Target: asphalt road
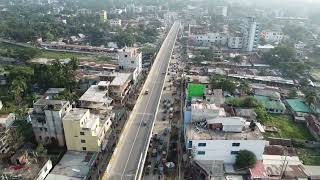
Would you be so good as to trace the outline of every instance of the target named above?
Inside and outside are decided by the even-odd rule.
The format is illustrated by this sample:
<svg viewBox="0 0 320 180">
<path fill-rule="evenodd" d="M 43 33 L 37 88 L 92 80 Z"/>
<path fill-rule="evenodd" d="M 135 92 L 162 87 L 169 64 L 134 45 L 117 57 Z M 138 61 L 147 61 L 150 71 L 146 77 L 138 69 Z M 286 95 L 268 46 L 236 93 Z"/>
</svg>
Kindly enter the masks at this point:
<svg viewBox="0 0 320 180">
<path fill-rule="evenodd" d="M 149 140 L 149 136 L 154 123 L 156 113 L 161 95 L 166 73 L 171 55 L 179 29 L 179 22 L 176 22 L 171 28 L 159 51 L 138 99 L 131 114 L 120 138 L 116 148 L 112 156 L 107 169 L 102 179 L 113 180 L 122 180 L 135 179 L 136 174 L 143 161 L 143 154 L 147 149 L 147 145 Z M 143 94 L 146 90 L 150 91 L 147 95 Z M 147 122 L 145 126 L 143 122 Z"/>
</svg>

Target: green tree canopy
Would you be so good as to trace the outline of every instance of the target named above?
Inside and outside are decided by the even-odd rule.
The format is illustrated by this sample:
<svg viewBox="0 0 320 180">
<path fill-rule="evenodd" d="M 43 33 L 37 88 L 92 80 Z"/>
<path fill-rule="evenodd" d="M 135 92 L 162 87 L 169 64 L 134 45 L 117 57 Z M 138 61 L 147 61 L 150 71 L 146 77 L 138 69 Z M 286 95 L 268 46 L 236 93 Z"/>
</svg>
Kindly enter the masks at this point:
<svg viewBox="0 0 320 180">
<path fill-rule="evenodd" d="M 236 167 L 239 168 L 248 168 L 253 167 L 256 163 L 257 160 L 255 154 L 253 152 L 246 150 L 240 150 L 236 157 Z"/>
</svg>

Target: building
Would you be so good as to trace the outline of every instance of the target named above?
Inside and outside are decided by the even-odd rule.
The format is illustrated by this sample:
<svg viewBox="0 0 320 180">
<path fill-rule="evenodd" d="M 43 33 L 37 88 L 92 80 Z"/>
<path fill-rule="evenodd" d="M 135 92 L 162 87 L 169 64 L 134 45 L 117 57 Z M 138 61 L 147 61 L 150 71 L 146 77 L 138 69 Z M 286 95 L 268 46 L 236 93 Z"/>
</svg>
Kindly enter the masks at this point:
<svg viewBox="0 0 320 180">
<path fill-rule="evenodd" d="M 108 95 L 110 82 L 102 81 L 100 81 L 99 84 L 90 86 L 90 87 L 79 99 L 79 103 L 81 108 L 84 108 L 89 109 L 93 112 L 96 113 L 100 113 L 110 111 L 112 110 L 111 102 L 112 104 L 113 100 Z"/>
<path fill-rule="evenodd" d="M 118 52 L 118 56 L 119 56 L 118 62 L 120 70 L 124 69 L 125 70 L 132 70 L 133 74 L 133 81 L 136 82 L 138 78 L 138 77 L 142 71 L 142 53 L 137 51 L 139 50 L 136 48 L 130 47 L 126 47 L 124 48 Z"/>
<path fill-rule="evenodd" d="M 219 45 L 225 45 L 227 42 L 227 35 L 223 33 L 206 33 L 204 34 L 190 35 L 190 38 L 189 36 L 191 43 L 192 43 L 196 45 L 204 46 Z"/>
<path fill-rule="evenodd" d="M 92 115 L 88 109 L 75 108 L 68 112 L 63 119 L 63 124 L 65 135 L 66 145 L 68 150 L 77 151 L 83 151 L 98 152 L 102 151 L 106 147 L 106 143 L 111 132 L 111 117 L 101 120 L 98 115 L 93 114 Z"/>
<path fill-rule="evenodd" d="M 243 33 L 242 35 L 239 31 L 238 33 L 236 33 L 229 35 L 228 40 L 228 48 L 233 49 L 242 49 L 243 45 Z"/>
<path fill-rule="evenodd" d="M 53 166 L 51 160 L 46 157 L 36 155 L 36 152 L 28 150 L 23 148 L 24 149 L 21 149 L 17 152 L 10 158 L 10 162 L 1 161 L 0 165 L 1 167 L 0 169 L 1 179 L 25 179 L 44 180 L 49 173 Z"/>
<path fill-rule="evenodd" d="M 130 92 L 133 78 L 131 73 L 122 73 L 117 72 L 113 73 L 100 73 L 99 76 L 100 80 L 105 81 L 110 81 L 109 90 L 110 97 L 113 99 L 115 104 L 119 104 L 122 105 L 127 101 L 129 93 Z"/>
<path fill-rule="evenodd" d="M 53 169 L 47 177 L 46 180 L 68 180 L 66 179 L 81 180 L 93 179 L 95 178 L 91 178 L 92 171 L 96 168 L 98 156 L 98 153 L 90 152 L 67 151 L 59 162 Z"/>
<path fill-rule="evenodd" d="M 243 50 L 249 52 L 256 51 L 259 42 L 260 34 L 260 25 L 256 22 L 254 17 L 247 17 L 246 19 L 241 26 L 241 28 L 243 35 Z"/>
<path fill-rule="evenodd" d="M 107 11 L 106 10 L 102 10 L 100 13 L 100 21 L 102 22 L 106 22 L 107 20 Z"/>
<path fill-rule="evenodd" d="M 4 115 L 2 115 L 0 117 L 0 154 L 4 155 L 5 154 L 9 152 L 9 151 L 13 149 L 13 142 L 10 142 L 10 137 L 13 130 L 14 132 L 13 124 L 15 120 L 15 115 L 12 113 Z M 11 141 L 18 141 L 15 139 L 11 139 Z"/>
<path fill-rule="evenodd" d="M 110 26 L 121 26 L 121 19 L 110 19 L 109 22 Z"/>
<path fill-rule="evenodd" d="M 67 101 L 58 100 L 40 99 L 33 105 L 33 109 L 31 113 L 31 120 L 34 134 L 36 139 L 38 143 L 45 144 L 56 143 L 60 146 L 65 146 L 65 140 L 63 128 L 62 119 L 66 114 L 68 112 L 71 110 L 71 104 Z"/>
<path fill-rule="evenodd" d="M 216 14 L 224 17 L 227 17 L 228 7 L 226 6 L 216 6 L 215 10 L 216 8 Z"/>
<path fill-rule="evenodd" d="M 78 14 L 83 15 L 91 15 L 92 14 L 92 10 L 91 9 L 81 8 L 83 9 L 79 9 L 78 12 L 77 10 Z"/>
<path fill-rule="evenodd" d="M 45 98 L 48 99 L 53 99 L 53 98 L 61 93 L 66 89 L 64 88 L 49 88 L 45 93 Z"/>
<path fill-rule="evenodd" d="M 314 139 L 320 140 L 320 121 L 318 117 L 317 119 L 317 117 L 313 115 L 309 115 L 309 117 L 308 115 L 306 119 L 307 121 L 307 126 L 312 135 L 316 138 Z"/>
<path fill-rule="evenodd" d="M 278 44 L 279 43 L 283 40 L 284 36 L 284 35 L 281 31 L 271 30 L 264 30 L 266 31 L 262 31 L 261 34 L 261 38 L 265 40 L 266 42 L 270 43 L 274 43 Z"/>
<path fill-rule="evenodd" d="M 192 122 L 187 125 L 186 130 L 186 146 L 190 154 L 194 160 L 213 160 L 222 161 L 227 164 L 234 164 L 236 156 L 240 150 L 248 150 L 254 153 L 259 161 L 260 159 L 261 161 L 264 150 L 264 148 L 267 143 L 263 138 L 263 136 L 259 128 L 260 124 L 258 122 L 257 124 L 248 122 L 244 119 L 239 117 L 218 117 L 214 118 L 209 118 L 200 122 Z"/>
<path fill-rule="evenodd" d="M 286 108 L 283 102 L 282 104 L 280 93 L 276 92 L 277 91 L 265 90 L 256 90 L 255 93 L 254 98 L 258 100 L 265 108 L 267 112 L 274 113 L 285 113 L 286 109 Z"/>
</svg>

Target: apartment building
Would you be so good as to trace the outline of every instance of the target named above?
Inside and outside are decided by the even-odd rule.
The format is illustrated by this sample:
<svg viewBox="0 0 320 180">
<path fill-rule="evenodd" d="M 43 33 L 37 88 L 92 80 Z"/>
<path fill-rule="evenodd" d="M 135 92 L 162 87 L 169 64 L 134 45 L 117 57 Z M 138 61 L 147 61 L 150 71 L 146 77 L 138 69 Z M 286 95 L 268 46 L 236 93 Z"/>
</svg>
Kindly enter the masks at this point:
<svg viewBox="0 0 320 180">
<path fill-rule="evenodd" d="M 138 77 L 142 71 L 142 53 L 137 51 L 139 50 L 137 48 L 129 47 L 125 47 L 125 48 L 119 51 L 118 53 L 119 57 L 118 62 L 120 70 L 124 69 L 125 70 L 132 70 L 133 74 L 133 81 L 136 82 L 138 78 Z"/>
<path fill-rule="evenodd" d="M 114 104 L 119 104 L 121 105 L 125 104 L 125 103 L 128 98 L 129 93 L 132 85 L 132 80 L 133 80 L 132 76 L 134 76 L 130 73 L 124 73 L 114 72 L 116 73 L 102 72 L 104 73 L 100 73 L 99 76 L 100 80 L 104 81 L 108 81 L 111 82 L 109 86 L 109 91 L 110 97 L 114 100 Z"/>
<path fill-rule="evenodd" d="M 265 30 L 261 32 L 261 38 L 265 40 L 266 42 L 271 43 L 279 43 L 283 40 L 284 36 L 284 35 L 281 31 L 271 30 Z"/>
<path fill-rule="evenodd" d="M 12 113 L 8 114 L 2 115 L 0 117 L 0 154 L 5 154 L 9 152 L 12 148 L 13 144 L 13 142 L 10 142 L 10 135 L 14 128 L 12 127 L 15 119 L 15 115 Z"/>
<path fill-rule="evenodd" d="M 228 48 L 233 49 L 242 49 L 243 45 L 243 34 L 239 32 L 235 32 L 237 33 L 233 33 L 229 35 L 228 40 Z"/>
<path fill-rule="evenodd" d="M 256 51 L 258 46 L 260 35 L 260 26 L 256 21 L 254 17 L 247 17 L 244 21 L 241 26 L 241 28 L 243 35 L 243 50 L 249 52 Z"/>
<path fill-rule="evenodd" d="M 67 149 L 73 151 L 85 151 L 98 152 L 103 151 L 106 145 L 108 138 L 111 133 L 111 117 L 105 118 L 102 120 L 100 120 L 99 115 L 91 114 L 88 109 L 74 108 L 65 115 L 63 119 L 63 124 Z"/>
<path fill-rule="evenodd" d="M 102 10 L 101 12 L 100 10 L 100 21 L 102 22 L 106 22 L 107 20 L 107 11 L 106 10 Z"/>
<path fill-rule="evenodd" d="M 207 119 L 200 122 L 194 122 L 187 125 L 186 130 L 186 145 L 189 152 L 193 159 L 201 161 L 204 160 L 215 160 L 222 161 L 227 164 L 231 164 L 235 163 L 235 159 L 240 150 L 248 150 L 254 153 L 259 161 L 260 159 L 261 161 L 264 150 L 264 148 L 267 143 L 263 138 L 262 134 L 258 127 L 262 125 L 248 122 L 244 119 L 240 117 L 217 117 L 215 118 Z"/>
<path fill-rule="evenodd" d="M 190 39 L 191 43 L 205 46 L 216 45 L 225 45 L 227 42 L 227 35 L 223 33 L 206 33 L 204 34 L 190 35 Z"/>
<path fill-rule="evenodd" d="M 113 110 L 112 109 L 111 103 L 113 102 L 113 99 L 108 96 L 109 94 L 109 88 L 110 82 L 106 81 L 101 81 L 96 85 L 91 85 L 89 89 L 79 98 L 79 106 L 82 108 L 90 109 L 92 112 L 97 113 L 101 113 L 109 111 Z"/>
<path fill-rule="evenodd" d="M 121 19 L 110 19 L 109 22 L 110 26 L 121 26 L 122 22 Z"/>
<path fill-rule="evenodd" d="M 34 134 L 37 142 L 43 144 L 56 143 L 60 146 L 65 146 L 64 132 L 63 129 L 62 118 L 71 110 L 71 106 L 68 101 L 58 100 L 41 99 L 34 103 L 33 107 L 33 111 L 31 113 L 31 120 Z"/>
</svg>

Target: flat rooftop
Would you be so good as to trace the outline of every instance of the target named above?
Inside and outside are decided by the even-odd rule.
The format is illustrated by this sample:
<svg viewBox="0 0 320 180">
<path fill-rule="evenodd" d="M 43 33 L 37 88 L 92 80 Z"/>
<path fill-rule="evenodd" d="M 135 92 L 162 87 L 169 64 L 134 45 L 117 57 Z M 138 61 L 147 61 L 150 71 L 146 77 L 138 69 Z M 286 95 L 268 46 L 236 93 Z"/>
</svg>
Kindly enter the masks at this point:
<svg viewBox="0 0 320 180">
<path fill-rule="evenodd" d="M 60 161 L 54 168 L 47 177 L 46 180 L 68 180 L 72 179 L 73 180 L 84 179 L 88 174 L 95 161 L 97 158 L 97 153 L 89 152 L 88 152 L 67 151 Z"/>
<path fill-rule="evenodd" d="M 99 85 L 92 85 L 80 98 L 79 100 L 81 101 L 85 101 L 101 103 L 105 103 L 112 102 L 112 100 L 111 98 L 106 96 L 106 95 L 108 91 L 106 90 L 101 90 L 99 87 Z"/>
<path fill-rule="evenodd" d="M 207 128 L 203 128 L 198 126 L 191 123 L 187 127 L 186 134 L 188 138 L 188 139 L 193 140 L 246 140 L 263 140 L 264 138 L 260 130 L 256 127 L 253 132 L 250 128 L 243 128 L 242 132 L 228 132 L 216 130 L 211 130 Z"/>
<path fill-rule="evenodd" d="M 66 89 L 64 88 L 50 88 L 44 93 L 47 94 L 59 94 L 59 93 L 64 91 Z"/>
<path fill-rule="evenodd" d="M 71 110 L 63 117 L 64 122 L 65 121 L 78 121 L 86 114 L 84 113 L 88 113 L 86 112 L 90 110 L 88 109 L 75 108 Z"/>
<path fill-rule="evenodd" d="M 113 86 L 121 86 L 125 84 L 126 82 L 130 81 L 131 75 L 130 73 L 117 73 L 117 74 L 113 80 L 112 81 L 110 85 Z"/>
</svg>

